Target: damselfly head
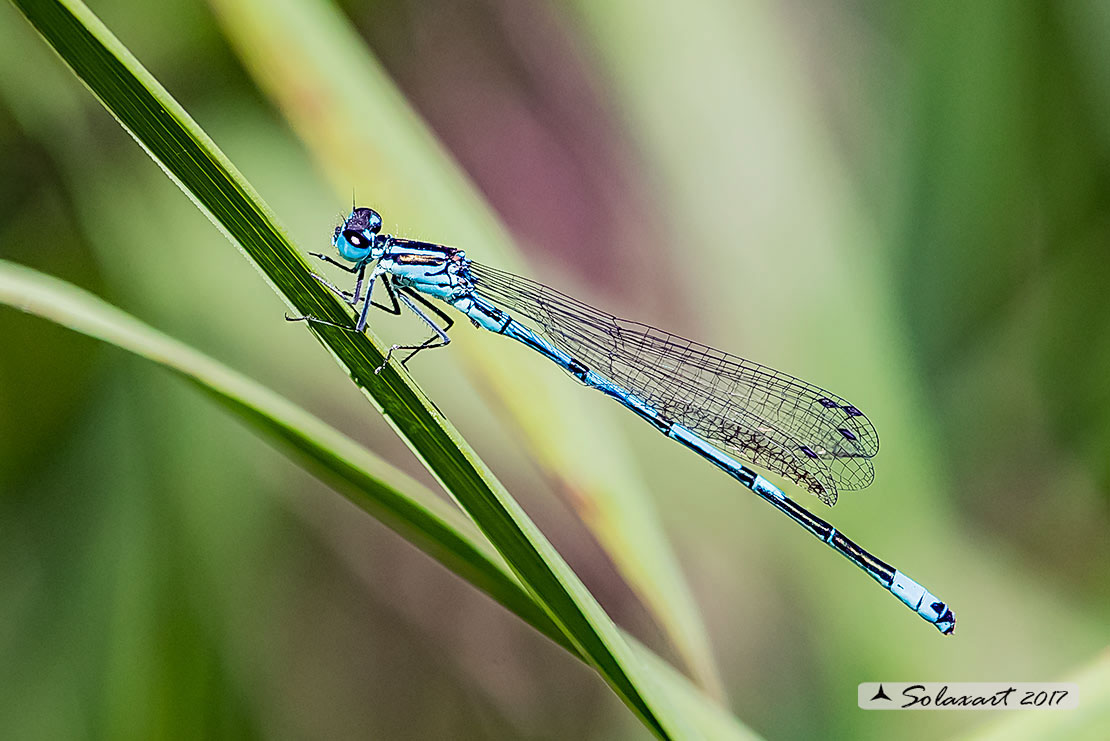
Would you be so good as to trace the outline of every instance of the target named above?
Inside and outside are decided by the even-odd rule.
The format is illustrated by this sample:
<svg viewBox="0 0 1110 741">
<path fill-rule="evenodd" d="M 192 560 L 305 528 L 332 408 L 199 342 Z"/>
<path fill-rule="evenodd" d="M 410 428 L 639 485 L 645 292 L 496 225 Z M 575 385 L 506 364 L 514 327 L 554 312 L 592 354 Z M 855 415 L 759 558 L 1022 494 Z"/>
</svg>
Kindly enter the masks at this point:
<svg viewBox="0 0 1110 741">
<path fill-rule="evenodd" d="M 372 209 L 363 207 L 353 209 L 343 228 L 344 231 L 367 231 L 372 234 L 376 234 L 380 231 L 382 224 L 382 219 L 380 215 Z"/>
<path fill-rule="evenodd" d="M 368 208 L 355 208 L 342 227 L 337 227 L 333 239 L 333 243 L 339 253 L 345 260 L 356 263 L 364 261 L 371 257 L 372 252 L 377 242 L 377 237 L 382 225 L 382 219 L 376 211 Z"/>
</svg>

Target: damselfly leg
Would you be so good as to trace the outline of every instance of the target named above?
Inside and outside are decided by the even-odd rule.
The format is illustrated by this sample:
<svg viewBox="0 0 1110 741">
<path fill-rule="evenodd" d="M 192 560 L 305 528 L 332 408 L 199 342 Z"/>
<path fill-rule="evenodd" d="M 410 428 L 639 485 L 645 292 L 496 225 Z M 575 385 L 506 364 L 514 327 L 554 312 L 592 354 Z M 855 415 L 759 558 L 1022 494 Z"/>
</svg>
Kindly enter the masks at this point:
<svg viewBox="0 0 1110 741">
<path fill-rule="evenodd" d="M 400 363 L 407 368 L 407 362 L 421 351 L 443 347 L 451 342 L 446 332 L 454 325 L 455 320 L 411 288 L 403 288 L 396 290 L 386 274 L 373 275 L 364 297 L 360 294 L 365 275 L 366 264 L 354 269 L 350 269 L 318 253 L 309 254 L 344 268 L 347 272 L 358 273 L 354 292 L 344 291 L 321 276 L 311 272 L 311 276 L 350 306 L 357 307 L 362 302 L 358 320 L 353 328 L 307 315 L 296 317 L 285 316 L 286 320 L 291 322 L 304 321 L 315 324 L 334 327 L 355 333 L 363 332 L 368 324 L 368 309 L 372 306 L 393 315 L 400 315 L 402 303 L 432 329 L 433 335 L 419 345 L 393 344 L 389 350 L 384 362 L 373 371 L 377 374 L 387 365 L 395 350 L 412 350 Z M 383 305 L 372 300 L 373 281 L 380 277 L 392 305 Z M 414 302 L 418 302 L 442 320 L 443 326 L 439 325 Z"/>
<path fill-rule="evenodd" d="M 286 320 L 292 322 L 303 321 L 335 327 L 356 333 L 364 331 L 367 324 L 368 307 L 373 306 L 393 315 L 400 315 L 400 308 L 392 286 L 387 275 L 381 274 L 372 279 L 365 298 L 361 296 L 361 288 L 364 280 L 365 264 L 360 268 L 348 272 L 357 272 L 358 276 L 354 292 L 344 291 L 321 276 L 310 272 L 311 276 L 345 302 L 353 307 L 357 307 L 360 301 L 364 302 L 355 327 L 348 327 L 307 315 L 296 317 L 285 316 Z M 379 276 L 390 298 L 392 306 L 388 306 L 374 302 L 371 297 L 373 282 Z"/>
<path fill-rule="evenodd" d="M 359 272 L 366 265 L 352 267 L 344 264 L 322 253 L 308 252 L 309 255 L 342 269 L 347 272 L 354 274 Z"/>
<path fill-rule="evenodd" d="M 434 332 L 433 336 L 420 345 L 392 345 L 382 365 L 375 369 L 375 374 L 379 373 L 388 363 L 394 351 L 399 350 L 413 350 L 401 361 L 402 367 L 407 367 L 407 362 L 420 352 L 424 350 L 446 347 L 451 341 L 447 333 L 454 324 L 455 320 L 418 293 L 409 288 L 401 288 L 399 297 L 402 303 L 424 321 Z M 415 304 L 413 300 L 419 302 L 444 321 L 444 326 L 439 326 Z"/>
</svg>

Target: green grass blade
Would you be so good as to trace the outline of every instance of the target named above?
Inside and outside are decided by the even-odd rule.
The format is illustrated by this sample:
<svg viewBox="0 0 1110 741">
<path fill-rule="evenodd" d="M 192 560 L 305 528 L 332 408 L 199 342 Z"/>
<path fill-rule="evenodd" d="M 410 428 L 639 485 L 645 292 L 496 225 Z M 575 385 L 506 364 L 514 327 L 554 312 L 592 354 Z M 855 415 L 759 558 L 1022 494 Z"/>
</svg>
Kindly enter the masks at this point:
<svg viewBox="0 0 1110 741">
<path fill-rule="evenodd" d="M 530 519 L 451 426 L 394 364 L 377 376 L 374 372 L 384 355 L 368 335 L 315 326 L 311 329 L 422 461 L 466 511 L 561 630 L 648 728 L 664 739 L 686 734 L 685 719 L 671 710 L 614 624 Z M 344 306 L 311 278 L 304 262 L 261 198 L 186 112 L 82 3 L 45 0 L 12 0 L 93 93 L 212 221 L 245 253 L 296 312 L 336 322 L 350 321 Z"/>
<path fill-rule="evenodd" d="M 520 583 L 469 520 L 430 491 L 354 441 L 276 393 L 76 286 L 23 266 L 0 259 L 0 302 L 111 344 L 162 365 L 198 387 L 355 504 L 464 579 L 474 585 L 580 659 L 586 661 Z M 654 653 L 625 636 L 669 701 L 685 714 L 703 737 L 743 739 L 755 736 Z"/>
<path fill-rule="evenodd" d="M 0 302 L 121 348 L 159 364 L 185 378 L 244 421 L 349 500 L 513 612 L 541 632 L 577 656 L 577 650 L 523 588 L 494 551 L 463 514 L 428 489 L 331 426 L 271 390 L 74 285 L 9 261 L 0 260 Z"/>
<path fill-rule="evenodd" d="M 520 273 L 521 259 L 491 210 L 400 92 L 347 19 L 333 3 L 322 0 L 209 0 L 245 66 L 300 136 L 344 200 L 354 187 L 360 201 L 378 208 L 390 222 L 404 223 L 406 232 L 435 240 L 445 239 L 483 261 Z M 553 383 L 536 392 L 535 373 L 553 372 L 518 347 L 497 347 L 492 343 L 460 343 L 456 351 L 513 420 L 532 455 L 560 490 L 574 493 L 567 498 L 702 685 L 719 697 L 720 681 L 698 607 L 681 572 L 644 479 L 625 448 L 622 435 L 608 413 L 621 414 L 583 393 L 576 385 Z"/>
</svg>

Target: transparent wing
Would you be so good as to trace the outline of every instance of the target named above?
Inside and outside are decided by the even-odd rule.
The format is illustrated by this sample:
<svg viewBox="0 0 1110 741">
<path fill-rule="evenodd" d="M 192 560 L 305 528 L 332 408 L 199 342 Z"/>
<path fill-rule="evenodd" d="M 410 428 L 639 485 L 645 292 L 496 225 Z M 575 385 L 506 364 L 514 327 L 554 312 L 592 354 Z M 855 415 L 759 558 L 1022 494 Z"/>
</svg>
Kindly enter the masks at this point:
<svg viewBox="0 0 1110 741">
<path fill-rule="evenodd" d="M 856 490 L 869 486 L 875 474 L 870 460 L 879 448 L 878 433 L 864 414 L 842 398 L 787 374 L 637 322 L 622 319 L 596 309 L 537 282 L 470 261 L 469 269 L 480 294 L 533 323 L 555 346 L 639 396 L 664 415 L 679 422 L 718 447 L 806 487 L 828 505 L 834 504 L 839 490 Z"/>
</svg>

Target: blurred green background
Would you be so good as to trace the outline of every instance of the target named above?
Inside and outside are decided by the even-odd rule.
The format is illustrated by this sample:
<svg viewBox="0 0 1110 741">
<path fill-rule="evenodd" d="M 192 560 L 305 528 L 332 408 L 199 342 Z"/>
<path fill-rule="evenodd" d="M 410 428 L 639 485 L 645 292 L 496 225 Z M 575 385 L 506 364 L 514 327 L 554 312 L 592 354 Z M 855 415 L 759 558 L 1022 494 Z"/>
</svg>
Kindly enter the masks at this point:
<svg viewBox="0 0 1110 741">
<path fill-rule="evenodd" d="M 941 4 L 696 2 L 677 7 L 623 2 L 540 7 L 502 0 L 342 2 L 342 12 L 514 236 L 530 274 L 595 304 L 778 367 L 841 393 L 869 413 L 883 437 L 875 484 L 818 513 L 949 601 L 961 622 L 946 640 L 753 496 L 597 395 L 582 400 L 583 428 L 609 424 L 666 532 L 708 637 L 709 661 L 730 710 L 766 738 L 967 736 L 993 723 L 984 713 L 866 713 L 855 708 L 858 682 L 885 680 L 1029 681 L 1066 679 L 1096 660 L 1110 636 L 1110 66 L 1110 10 L 1100 1 Z M 144 361 L 0 306 L 0 736 L 16 738 L 132 737 L 637 738 L 647 733 L 592 672 L 308 476 L 198 394 Z M 307 332 L 281 321 L 282 302 L 71 75 L 9 4 L 0 5 L 0 256 L 70 280 L 267 383 L 427 482 L 430 478 Z M 475 259 L 497 262 L 434 212 L 401 167 L 378 177 L 382 153 L 354 144 L 340 153 L 357 182 L 311 138 L 315 102 L 286 70 L 250 60 L 248 3 L 101 0 L 90 5 L 225 150 L 306 248 L 321 249 L 352 198 L 379 208 L 393 233 L 458 245 Z M 469 351 L 513 358 L 526 351 L 460 326 L 457 349 L 420 357 L 411 370 L 532 515 L 616 621 L 678 664 L 681 652 L 621 573 L 582 493 L 545 469 L 491 382 L 458 360 Z M 374 329 L 391 340 L 410 337 L 419 326 L 378 318 Z M 535 385 L 572 384 L 555 369 L 536 364 Z"/>
</svg>

